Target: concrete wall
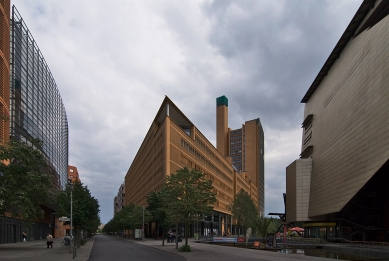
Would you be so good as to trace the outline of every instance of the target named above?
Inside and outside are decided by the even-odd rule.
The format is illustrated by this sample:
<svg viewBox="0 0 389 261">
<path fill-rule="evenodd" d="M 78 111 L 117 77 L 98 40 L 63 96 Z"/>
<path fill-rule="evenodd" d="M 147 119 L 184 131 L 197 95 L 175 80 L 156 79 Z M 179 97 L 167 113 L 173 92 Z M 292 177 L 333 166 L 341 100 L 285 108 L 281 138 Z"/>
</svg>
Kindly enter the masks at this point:
<svg viewBox="0 0 389 261">
<path fill-rule="evenodd" d="M 313 144 L 313 165 L 312 180 L 309 210 L 309 216 L 312 217 L 340 211 L 345 205 L 376 172 L 389 158 L 389 62 L 389 17 L 386 17 L 377 24 L 350 41 L 319 86 L 305 105 L 305 116 L 313 114 L 311 146 Z"/>
<path fill-rule="evenodd" d="M 295 161 L 289 165 L 286 169 L 286 214 L 287 212 L 286 220 L 287 222 L 306 221 L 310 220 L 308 216 L 309 202 L 310 189 L 312 169 L 312 158 L 306 159 L 300 159 Z"/>
</svg>

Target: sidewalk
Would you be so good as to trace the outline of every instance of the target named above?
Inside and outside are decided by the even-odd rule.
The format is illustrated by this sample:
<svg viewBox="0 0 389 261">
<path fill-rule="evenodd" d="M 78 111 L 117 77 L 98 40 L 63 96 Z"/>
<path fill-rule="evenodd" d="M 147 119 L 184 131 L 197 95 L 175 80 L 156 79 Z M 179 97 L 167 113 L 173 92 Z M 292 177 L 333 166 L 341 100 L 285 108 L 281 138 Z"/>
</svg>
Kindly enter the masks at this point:
<svg viewBox="0 0 389 261">
<path fill-rule="evenodd" d="M 162 240 L 146 239 L 145 241 L 126 239 L 122 239 L 131 241 L 138 244 L 168 252 L 185 257 L 189 261 L 205 261 L 245 260 L 248 261 L 252 260 L 271 261 L 275 260 L 280 261 L 302 260 L 319 261 L 329 261 L 334 259 L 329 258 L 308 256 L 299 254 L 288 254 L 256 249 L 251 249 L 223 246 L 205 243 L 198 243 L 190 238 L 188 243 L 191 248 L 191 252 L 179 252 L 174 243 L 167 243 L 166 239 L 163 247 Z M 29 241 L 25 243 L 21 242 L 6 244 L 0 244 L 0 261 L 69 261 L 73 260 L 72 253 L 69 252 L 69 248 L 61 245 L 63 238 L 55 238 L 53 244 L 53 248 L 47 248 L 46 244 L 46 240 Z M 85 245 L 77 249 L 77 255 L 74 260 L 77 261 L 88 261 L 94 243 L 95 237 L 91 237 Z M 185 242 L 179 242 L 178 247 L 182 246 Z M 351 251 L 356 252 L 355 247 Z M 383 253 L 386 251 L 378 251 Z"/>
<path fill-rule="evenodd" d="M 54 238 L 53 243 L 53 248 L 47 248 L 46 244 L 46 240 L 39 240 L 23 242 L 4 244 L 0 244 L 0 261 L 34 261 L 38 260 L 43 261 L 68 261 L 73 260 L 73 255 L 69 251 L 69 246 L 65 247 L 66 246 L 60 245 L 64 238 Z M 84 246 L 77 248 L 76 253 L 75 261 L 87 261 L 94 243 L 94 237 L 91 237 Z"/>
<path fill-rule="evenodd" d="M 288 254 L 262 250 L 231 247 L 205 243 L 198 243 L 193 240 L 195 239 L 189 239 L 188 243 L 191 248 L 191 252 L 179 252 L 175 243 L 165 243 L 162 247 L 162 240 L 148 239 L 144 241 L 132 241 L 135 243 L 169 252 L 186 257 L 188 261 L 205 261 L 203 260 L 212 261 L 239 260 L 250 260 L 273 261 L 275 260 L 280 261 L 302 260 L 319 261 L 328 261 L 333 260 L 328 258 L 308 256 L 297 254 Z M 178 248 L 184 244 L 184 238 L 183 241 L 178 243 Z"/>
</svg>

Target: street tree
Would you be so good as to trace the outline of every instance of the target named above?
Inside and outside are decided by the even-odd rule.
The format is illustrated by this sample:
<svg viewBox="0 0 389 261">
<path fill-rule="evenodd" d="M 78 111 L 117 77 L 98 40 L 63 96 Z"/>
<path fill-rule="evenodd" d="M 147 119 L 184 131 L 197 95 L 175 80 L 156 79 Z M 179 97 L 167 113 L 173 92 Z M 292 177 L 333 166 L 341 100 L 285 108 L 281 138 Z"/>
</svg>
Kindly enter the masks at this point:
<svg viewBox="0 0 389 261">
<path fill-rule="evenodd" d="M 6 213 L 14 217 L 20 218 L 27 221 L 31 221 L 34 219 L 43 217 L 44 213 L 40 206 L 50 202 L 50 194 L 53 190 L 53 186 L 51 180 L 51 176 L 47 174 L 47 165 L 44 156 L 37 148 L 41 148 L 42 144 L 39 140 L 33 139 L 27 144 L 20 141 L 13 140 L 8 143 L 0 145 L 0 216 L 4 216 Z"/>
<path fill-rule="evenodd" d="M 258 233 L 262 239 L 264 244 L 266 244 L 266 237 L 268 232 L 270 232 L 270 230 L 273 224 L 273 218 L 261 217 L 257 217 L 254 221 L 255 227 Z"/>
<path fill-rule="evenodd" d="M 74 229 L 77 240 L 77 245 L 80 246 L 80 233 L 82 229 L 86 230 L 90 233 L 96 231 L 100 222 L 99 212 L 100 212 L 98 200 L 93 197 L 90 192 L 88 188 L 81 183 L 76 181 L 73 185 L 67 185 L 65 190 L 59 192 L 57 196 L 56 201 L 58 207 L 57 214 L 60 216 L 65 216 L 70 217 L 71 201 L 71 190 L 72 192 L 72 201 L 73 205 L 72 210 L 73 210 L 72 221 Z"/>
<path fill-rule="evenodd" d="M 107 233 L 115 233 L 119 231 L 120 231 L 120 227 L 118 218 L 114 218 L 118 215 L 117 214 L 103 227 L 102 232 Z"/>
<path fill-rule="evenodd" d="M 128 230 L 134 230 L 140 228 L 144 225 L 143 222 L 147 224 L 150 219 L 150 216 L 147 210 L 143 210 L 143 206 L 133 203 L 131 203 L 127 205 L 117 214 L 117 216 L 119 227 Z"/>
<path fill-rule="evenodd" d="M 200 214 L 211 214 L 213 209 L 212 204 L 216 202 L 216 198 L 213 189 L 212 181 L 206 178 L 205 174 L 195 169 L 190 170 L 185 167 L 181 169 L 178 169 L 175 174 L 167 176 L 160 192 L 160 195 L 163 203 L 163 207 L 166 212 L 167 216 L 170 221 L 175 223 L 184 222 L 185 226 L 185 245 L 182 249 L 185 251 L 190 251 L 190 247 L 188 245 L 188 228 L 191 223 L 199 219 Z"/>
<path fill-rule="evenodd" d="M 150 221 L 151 217 L 147 209 L 143 210 L 143 206 L 134 203 L 130 203 L 122 209 L 117 213 L 114 216 L 103 228 L 103 232 L 110 233 L 115 233 L 122 232 L 126 230 L 133 230 L 142 228 L 143 220 L 146 224 Z"/>
<path fill-rule="evenodd" d="M 242 189 L 237 193 L 237 194 L 234 199 L 233 203 L 230 206 L 231 211 L 234 218 L 236 219 L 238 227 L 242 227 L 246 232 L 246 229 L 250 227 L 252 228 L 255 224 L 255 220 L 257 219 L 258 215 L 258 210 L 250 196 L 247 192 Z"/>
<path fill-rule="evenodd" d="M 164 244 L 164 240 L 166 233 L 167 235 L 167 230 L 170 225 L 172 225 L 172 221 L 168 219 L 165 209 L 164 209 L 160 191 L 153 191 L 148 194 L 147 199 L 147 209 L 150 214 L 150 221 L 154 221 L 155 222 L 160 226 L 162 227 L 163 234 L 162 247 Z M 158 232 L 158 227 L 157 230 Z"/>
</svg>

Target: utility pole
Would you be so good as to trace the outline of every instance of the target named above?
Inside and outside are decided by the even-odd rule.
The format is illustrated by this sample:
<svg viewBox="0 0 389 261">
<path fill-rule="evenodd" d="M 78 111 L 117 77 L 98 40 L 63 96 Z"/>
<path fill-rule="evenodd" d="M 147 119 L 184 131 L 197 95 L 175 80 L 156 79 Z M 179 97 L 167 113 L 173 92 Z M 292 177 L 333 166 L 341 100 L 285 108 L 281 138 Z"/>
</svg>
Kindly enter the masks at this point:
<svg viewBox="0 0 389 261">
<path fill-rule="evenodd" d="M 73 236 L 72 232 L 73 233 L 72 229 L 73 229 L 72 211 L 72 200 L 73 196 L 72 198 L 73 184 L 72 185 L 71 180 L 69 180 L 70 194 L 70 200 L 71 204 L 70 211 L 70 239 L 69 250 L 71 254 L 72 252 L 72 246 Z"/>
</svg>

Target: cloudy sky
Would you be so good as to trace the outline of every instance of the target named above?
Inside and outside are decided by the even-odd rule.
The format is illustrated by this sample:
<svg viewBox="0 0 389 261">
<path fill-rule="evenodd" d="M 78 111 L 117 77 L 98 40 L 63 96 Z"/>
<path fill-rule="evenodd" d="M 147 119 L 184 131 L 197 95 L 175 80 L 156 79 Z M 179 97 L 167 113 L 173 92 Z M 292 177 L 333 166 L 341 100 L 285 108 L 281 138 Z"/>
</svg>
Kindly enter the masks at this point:
<svg viewBox="0 0 389 261">
<path fill-rule="evenodd" d="M 165 96 L 169 97 L 215 146 L 216 98 L 225 94 L 229 100 L 229 128 L 238 129 L 246 121 L 260 117 L 265 133 L 265 212 L 284 212 L 282 195 L 285 191 L 285 167 L 299 157 L 301 146 L 301 127 L 304 105 L 301 100 L 363 0 L 202 0 L 198 1 L 190 0 L 137 0 L 11 0 L 23 18 L 46 60 L 60 91 L 67 113 L 69 125 L 69 164 L 77 167 L 82 181 L 100 203 L 102 223 L 107 223 L 113 216 L 113 200 Z"/>
</svg>

